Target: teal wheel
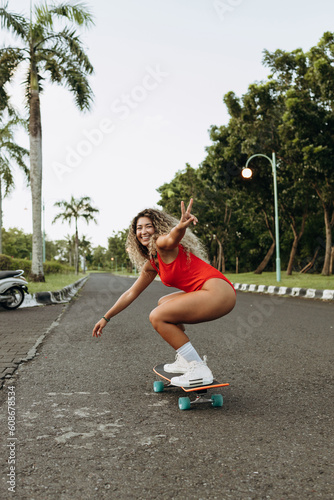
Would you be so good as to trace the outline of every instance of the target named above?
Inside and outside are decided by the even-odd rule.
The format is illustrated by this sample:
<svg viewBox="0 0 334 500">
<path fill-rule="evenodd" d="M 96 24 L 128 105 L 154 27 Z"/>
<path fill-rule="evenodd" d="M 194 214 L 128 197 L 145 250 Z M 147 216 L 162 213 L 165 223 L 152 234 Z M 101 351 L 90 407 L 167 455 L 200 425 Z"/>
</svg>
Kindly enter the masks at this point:
<svg viewBox="0 0 334 500">
<path fill-rule="evenodd" d="M 211 396 L 212 404 L 213 407 L 222 407 L 223 403 L 223 396 L 220 394 L 216 394 Z"/>
<path fill-rule="evenodd" d="M 158 393 L 163 392 L 164 388 L 164 383 L 161 381 L 155 381 L 153 385 L 153 388 L 154 392 Z"/>
<path fill-rule="evenodd" d="M 180 411 L 181 410 L 189 410 L 191 408 L 191 404 L 190 399 L 189 397 L 180 397 L 178 403 Z"/>
</svg>

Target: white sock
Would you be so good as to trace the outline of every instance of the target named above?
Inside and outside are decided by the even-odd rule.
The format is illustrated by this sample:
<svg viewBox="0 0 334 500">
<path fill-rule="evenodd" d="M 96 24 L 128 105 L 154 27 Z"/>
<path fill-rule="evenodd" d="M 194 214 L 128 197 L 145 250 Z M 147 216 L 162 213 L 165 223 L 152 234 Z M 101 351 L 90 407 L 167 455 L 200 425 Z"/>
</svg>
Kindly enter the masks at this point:
<svg viewBox="0 0 334 500">
<path fill-rule="evenodd" d="M 182 348 L 177 349 L 177 353 L 179 353 L 185 360 L 189 362 L 194 361 L 199 361 L 201 362 L 202 360 L 195 349 L 190 342 L 187 343 L 180 347 Z"/>
</svg>

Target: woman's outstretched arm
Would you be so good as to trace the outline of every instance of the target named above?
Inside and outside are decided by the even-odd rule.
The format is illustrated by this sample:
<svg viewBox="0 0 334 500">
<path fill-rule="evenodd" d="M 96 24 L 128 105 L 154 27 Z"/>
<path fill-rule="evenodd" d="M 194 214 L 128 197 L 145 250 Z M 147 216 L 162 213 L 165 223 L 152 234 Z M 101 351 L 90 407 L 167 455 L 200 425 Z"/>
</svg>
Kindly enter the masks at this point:
<svg viewBox="0 0 334 500">
<path fill-rule="evenodd" d="M 144 266 L 139 277 L 131 287 L 130 289 L 123 293 L 112 307 L 108 311 L 104 316 L 107 320 L 103 318 L 95 325 L 92 333 L 93 337 L 97 337 L 101 336 L 103 328 L 104 328 L 110 319 L 118 314 L 130 305 L 147 287 L 153 281 L 157 274 L 157 273 L 148 261 Z"/>
</svg>

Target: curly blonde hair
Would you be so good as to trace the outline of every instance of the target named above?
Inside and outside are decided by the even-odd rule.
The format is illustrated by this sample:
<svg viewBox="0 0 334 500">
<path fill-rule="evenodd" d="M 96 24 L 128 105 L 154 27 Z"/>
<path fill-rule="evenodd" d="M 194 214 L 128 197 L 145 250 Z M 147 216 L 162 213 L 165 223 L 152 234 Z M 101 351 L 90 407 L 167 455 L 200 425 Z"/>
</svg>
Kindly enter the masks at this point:
<svg viewBox="0 0 334 500">
<path fill-rule="evenodd" d="M 156 254 L 156 240 L 161 235 L 168 234 L 179 222 L 179 220 L 167 213 L 156 209 L 144 209 L 135 216 L 129 228 L 126 244 L 126 248 L 131 261 L 139 270 L 143 267 L 147 260 L 153 259 Z M 188 227 L 181 243 L 188 255 L 188 257 L 190 252 L 206 262 L 208 262 L 208 257 L 204 246 L 197 236 L 196 237 Z M 152 221 L 155 231 L 150 240 L 148 247 L 142 245 L 137 238 L 136 231 L 138 219 L 142 217 L 147 217 Z"/>
</svg>

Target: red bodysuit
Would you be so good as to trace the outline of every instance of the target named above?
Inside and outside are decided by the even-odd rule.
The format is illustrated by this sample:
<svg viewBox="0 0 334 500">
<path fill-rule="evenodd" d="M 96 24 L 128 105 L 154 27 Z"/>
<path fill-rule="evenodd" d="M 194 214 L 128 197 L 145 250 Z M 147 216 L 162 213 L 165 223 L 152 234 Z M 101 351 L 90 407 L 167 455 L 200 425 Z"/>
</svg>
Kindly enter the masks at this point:
<svg viewBox="0 0 334 500">
<path fill-rule="evenodd" d="M 164 263 L 158 253 L 159 269 L 157 267 L 153 259 L 149 260 L 151 264 L 158 273 L 163 283 L 168 286 L 177 288 L 186 292 L 190 292 L 200 290 L 203 286 L 205 282 L 212 278 L 217 278 L 222 279 L 229 283 L 234 290 L 234 288 L 232 284 L 222 273 L 190 252 L 189 259 L 182 245 L 178 245 L 179 251 L 175 260 L 168 264 Z"/>
</svg>

